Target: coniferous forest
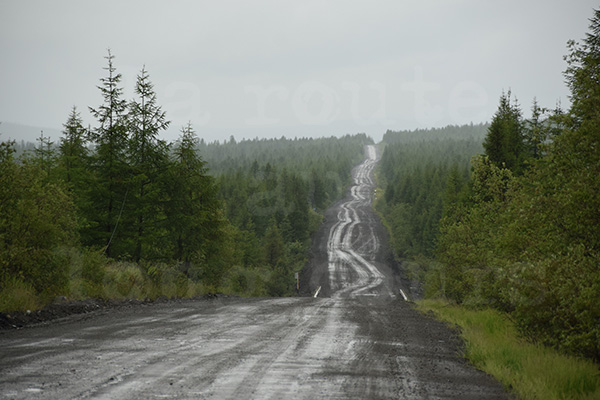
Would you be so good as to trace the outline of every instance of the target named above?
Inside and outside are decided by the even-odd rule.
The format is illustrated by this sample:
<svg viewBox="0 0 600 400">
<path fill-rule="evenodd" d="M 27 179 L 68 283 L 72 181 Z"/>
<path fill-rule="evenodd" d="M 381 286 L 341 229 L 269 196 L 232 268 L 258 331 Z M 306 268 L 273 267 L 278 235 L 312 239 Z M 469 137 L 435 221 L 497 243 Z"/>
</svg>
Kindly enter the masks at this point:
<svg viewBox="0 0 600 400">
<path fill-rule="evenodd" d="M 495 308 L 508 313 L 525 336 L 568 352 L 600 360 L 600 213 L 600 38 L 600 11 L 595 11 L 588 34 L 581 43 L 569 41 L 565 76 L 572 104 L 569 110 L 543 108 L 534 99 L 529 118 L 524 118 L 522 110 L 510 91 L 501 94 L 498 108 L 489 125 L 456 127 L 434 130 L 406 132 L 388 132 L 384 138 L 385 149 L 380 167 L 380 184 L 386 189 L 375 206 L 385 219 L 392 236 L 392 245 L 398 258 L 413 261 L 404 263 L 417 278 L 424 279 L 427 297 L 441 297 L 466 306 Z"/>
<path fill-rule="evenodd" d="M 109 52 L 99 87 L 102 103 L 89 109 L 96 120 L 95 126 L 86 128 L 76 107 L 68 114 L 60 140 L 54 143 L 42 135 L 33 149 L 16 156 L 15 142 L 1 142 L 0 160 L 0 310 L 33 309 L 52 301 L 56 296 L 116 298 L 130 297 L 139 298 L 176 297 L 221 292 L 249 295 L 291 295 L 295 289 L 294 273 L 304 267 L 312 234 L 320 224 L 322 211 L 341 196 L 349 182 L 351 168 L 361 160 L 364 145 L 372 141 L 364 135 L 347 136 L 342 138 L 254 140 L 204 143 L 189 124 L 181 128 L 180 136 L 174 143 L 166 143 L 160 135 L 170 124 L 166 111 L 160 106 L 148 71 L 142 67 L 135 85 L 135 99 L 124 99 L 114 55 Z"/>
</svg>

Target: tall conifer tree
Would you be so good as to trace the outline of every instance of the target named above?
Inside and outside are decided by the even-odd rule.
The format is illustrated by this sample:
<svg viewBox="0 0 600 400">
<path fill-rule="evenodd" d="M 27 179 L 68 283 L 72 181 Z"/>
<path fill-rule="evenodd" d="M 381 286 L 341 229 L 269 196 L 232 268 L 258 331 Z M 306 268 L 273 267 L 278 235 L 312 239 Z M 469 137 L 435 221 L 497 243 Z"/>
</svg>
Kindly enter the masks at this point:
<svg viewBox="0 0 600 400">
<path fill-rule="evenodd" d="M 63 136 L 60 140 L 59 149 L 59 162 L 63 178 L 71 190 L 80 186 L 79 178 L 86 167 L 86 163 L 89 153 L 86 143 L 87 130 L 83 126 L 83 122 L 75 105 L 72 109 L 67 121 L 64 125 Z"/>
<path fill-rule="evenodd" d="M 215 246 L 220 245 L 220 236 L 222 231 L 223 219 L 220 212 L 220 203 L 217 196 L 217 189 L 214 179 L 207 174 L 206 162 L 202 159 L 197 150 L 198 140 L 191 123 L 181 130 L 181 136 L 174 146 L 168 193 L 169 201 L 166 210 L 173 253 L 173 257 L 187 266 L 192 262 L 206 261 L 216 251 Z M 193 271 L 186 271 L 191 275 L 199 275 Z"/>
<path fill-rule="evenodd" d="M 159 133 L 167 128 L 171 122 L 166 120 L 166 114 L 157 103 L 156 94 L 144 66 L 137 78 L 135 92 L 138 97 L 129 103 L 129 118 L 130 136 L 128 146 L 128 160 L 131 168 L 130 199 L 128 205 L 128 219 L 132 222 L 127 226 L 132 230 L 130 237 L 132 241 L 134 260 L 138 261 L 147 255 L 149 249 L 162 249 L 158 239 L 164 236 L 159 225 L 160 220 L 164 219 L 161 210 L 162 195 L 163 189 L 161 180 L 167 170 L 168 158 L 168 145 L 159 138 Z"/>
<path fill-rule="evenodd" d="M 126 159 L 126 147 L 128 138 L 126 109 L 128 104 L 122 97 L 123 89 L 119 86 L 122 78 L 121 74 L 117 73 L 113 63 L 114 57 L 109 50 L 106 58 L 108 65 L 104 69 L 108 75 L 100 79 L 101 83 L 98 87 L 101 92 L 104 102 L 97 108 L 88 108 L 93 116 L 98 120 L 99 126 L 92 130 L 91 137 L 96 149 L 93 166 L 96 177 L 96 183 L 93 188 L 93 197 L 95 201 L 95 208 L 89 218 L 92 223 L 89 228 L 92 232 L 91 236 L 95 236 L 90 244 L 105 246 L 107 256 L 113 254 L 111 243 L 115 236 L 119 222 L 122 208 L 127 196 L 127 181 L 129 176 Z"/>
<path fill-rule="evenodd" d="M 507 168 L 516 173 L 521 172 L 523 167 L 523 162 L 526 156 L 525 151 L 522 116 L 519 108 L 517 104 L 511 104 L 511 91 L 506 94 L 504 92 L 500 98 L 500 103 L 497 111 L 493 118 L 486 137 L 483 144 L 486 154 L 495 165 L 501 168 Z"/>
<path fill-rule="evenodd" d="M 59 173 L 62 179 L 66 184 L 67 189 L 72 195 L 74 203 L 77 208 L 81 226 L 87 226 L 86 216 L 91 214 L 90 209 L 92 203 L 90 193 L 91 174 L 89 169 L 90 163 L 90 156 L 88 147 L 86 146 L 87 140 L 88 130 L 83 127 L 83 122 L 77 108 L 73 107 L 67 121 L 64 125 L 63 135 L 59 142 L 58 167 Z M 83 242 L 89 242 L 88 237 L 82 237 Z M 90 233 L 84 230 L 86 234 Z"/>
</svg>

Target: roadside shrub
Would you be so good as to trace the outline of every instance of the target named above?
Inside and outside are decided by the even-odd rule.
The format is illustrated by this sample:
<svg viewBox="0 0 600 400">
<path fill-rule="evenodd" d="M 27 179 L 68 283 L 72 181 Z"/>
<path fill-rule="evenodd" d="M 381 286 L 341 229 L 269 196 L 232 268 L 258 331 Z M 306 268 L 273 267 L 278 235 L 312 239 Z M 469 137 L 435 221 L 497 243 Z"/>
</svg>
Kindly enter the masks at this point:
<svg viewBox="0 0 600 400">
<path fill-rule="evenodd" d="M 45 172 L 34 165 L 16 163 L 8 151 L 0 160 L 0 281 L 9 282 L 11 278 L 15 278 L 46 298 L 51 298 L 68 290 L 68 265 L 60 252 L 56 251 L 58 247 L 76 243 L 76 215 L 72 200 L 68 193 L 60 184 L 50 183 Z"/>
<path fill-rule="evenodd" d="M 519 328 L 529 336 L 543 343 L 570 353 L 580 355 L 600 361 L 600 305 L 597 298 L 600 291 L 600 274 L 597 263 L 581 245 L 572 248 L 563 256 L 511 269 L 512 277 L 510 284 L 510 299 L 514 308 L 513 314 Z"/>
<path fill-rule="evenodd" d="M 289 296 L 294 293 L 294 282 L 292 273 L 288 271 L 282 267 L 278 267 L 272 271 L 270 278 L 266 285 L 267 295 L 276 297 Z"/>
<path fill-rule="evenodd" d="M 178 298 L 189 297 L 191 289 L 190 285 L 191 283 L 188 277 L 174 266 L 172 266 L 165 264 L 158 264 L 155 269 L 160 270 L 160 280 L 156 283 L 153 279 L 153 284 L 158 288 L 158 296 L 163 296 L 169 298 Z"/>
<path fill-rule="evenodd" d="M 81 262 L 82 262 L 81 275 L 84 295 L 87 297 L 98 298 L 102 298 L 105 296 L 104 291 L 104 277 L 106 270 L 107 258 L 97 251 L 88 250 L 83 252 Z"/>
<path fill-rule="evenodd" d="M 35 289 L 30 285 L 15 277 L 13 277 L 1 283 L 0 288 L 0 312 L 11 312 L 18 311 L 35 310 L 40 306 L 37 298 Z"/>
<path fill-rule="evenodd" d="M 106 296 L 110 298 L 124 298 L 143 299 L 147 291 L 148 281 L 144 274 L 138 265 L 126 262 L 111 262 L 106 267 L 106 271 L 103 278 L 103 284 Z"/>
<path fill-rule="evenodd" d="M 269 278 L 272 272 L 270 268 L 233 266 L 223 280 L 222 287 L 224 293 L 250 297 L 257 297 L 266 296 L 267 292 L 265 283 Z"/>
<path fill-rule="evenodd" d="M 419 301 L 417 307 L 424 312 L 434 311 L 436 317 L 460 327 L 460 333 L 466 342 L 466 355 L 474 365 L 495 377 L 514 393 L 518 398 L 542 400 L 553 399 L 598 399 L 600 394 L 600 376 L 597 365 L 590 361 L 562 354 L 556 350 L 523 340 L 512 320 L 507 318 L 507 314 L 488 308 L 477 310 L 451 305 L 444 301 L 432 300 Z"/>
</svg>

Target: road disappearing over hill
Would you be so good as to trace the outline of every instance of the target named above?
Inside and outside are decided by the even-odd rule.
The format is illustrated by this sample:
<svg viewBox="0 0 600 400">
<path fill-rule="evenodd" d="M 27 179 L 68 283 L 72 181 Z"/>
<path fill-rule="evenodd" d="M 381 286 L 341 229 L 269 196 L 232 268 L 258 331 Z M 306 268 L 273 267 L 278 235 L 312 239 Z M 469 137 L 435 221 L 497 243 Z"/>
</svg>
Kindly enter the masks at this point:
<svg viewBox="0 0 600 400">
<path fill-rule="evenodd" d="M 220 298 L 213 300 L 186 300 L 121 308 L 74 316 L 53 323 L 17 330 L 0 332 L 0 398 L 15 399 L 162 399 L 283 399 L 500 399 L 509 398 L 499 383 L 470 366 L 460 355 L 461 343 L 454 333 L 443 324 L 417 313 L 404 298 L 411 297 L 411 290 L 387 264 L 387 235 L 371 206 L 374 191 L 373 172 L 378 156 L 376 146 L 367 146 L 365 160 L 352 171 L 354 181 L 347 198 L 328 210 L 325 222 L 315 237 L 311 261 L 301 273 L 302 290 L 307 296 L 291 298 Z M 313 295 L 320 286 L 319 296 Z"/>
</svg>

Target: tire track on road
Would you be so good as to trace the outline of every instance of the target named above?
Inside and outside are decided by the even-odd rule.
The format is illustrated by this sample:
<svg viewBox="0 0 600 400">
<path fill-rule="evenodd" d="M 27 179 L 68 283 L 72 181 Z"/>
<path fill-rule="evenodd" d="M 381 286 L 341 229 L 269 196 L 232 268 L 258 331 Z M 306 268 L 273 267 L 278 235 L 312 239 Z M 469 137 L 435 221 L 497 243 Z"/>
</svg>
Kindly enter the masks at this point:
<svg viewBox="0 0 600 400">
<path fill-rule="evenodd" d="M 375 146 L 370 145 L 366 147 L 367 158 L 354 170 L 354 184 L 350 190 L 351 198 L 340 206 L 341 210 L 338 214 L 338 220 L 331 229 L 328 240 L 328 265 L 330 286 L 333 297 L 354 297 L 366 294 L 372 294 L 377 287 L 384 285 L 385 277 L 381 271 L 370 261 L 379 249 L 379 240 L 368 219 L 364 220 L 360 214 L 367 215 L 366 209 L 371 207 L 374 184 L 372 177 L 372 173 L 378 159 Z M 396 296 L 387 285 L 383 293 L 390 297 Z"/>
</svg>

